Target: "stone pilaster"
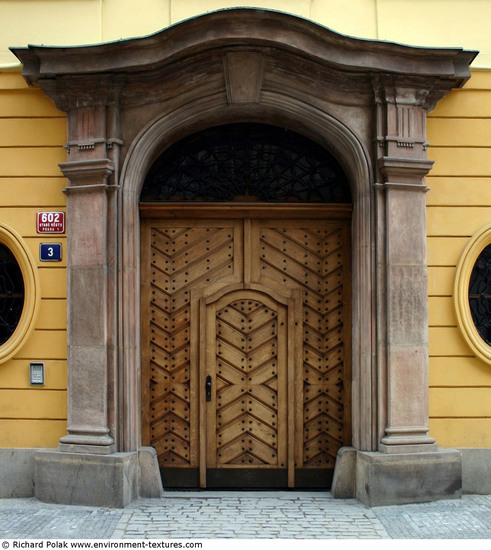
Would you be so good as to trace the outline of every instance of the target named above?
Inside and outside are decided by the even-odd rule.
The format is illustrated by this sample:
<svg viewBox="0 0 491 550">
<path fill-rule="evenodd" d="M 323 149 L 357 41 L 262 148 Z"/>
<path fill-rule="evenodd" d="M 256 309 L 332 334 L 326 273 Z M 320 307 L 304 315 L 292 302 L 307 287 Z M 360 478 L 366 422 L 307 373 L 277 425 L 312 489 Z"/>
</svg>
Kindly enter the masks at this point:
<svg viewBox="0 0 491 550">
<path fill-rule="evenodd" d="M 384 369 L 379 374 L 380 385 L 381 433 L 380 450 L 389 453 L 432 451 L 436 449 L 435 441 L 428 434 L 428 332 L 426 251 L 425 178 L 433 163 L 426 158 L 425 101 L 427 94 L 424 89 L 416 89 L 407 84 L 397 85 L 392 82 L 380 82 L 376 90 L 378 122 L 377 132 L 378 152 L 378 206 L 384 239 L 379 240 L 378 262 L 380 266 L 378 279 L 385 278 L 385 284 L 379 288 L 384 296 L 385 312 L 380 322 L 382 350 L 385 354 Z"/>
<path fill-rule="evenodd" d="M 106 182 L 114 170 L 114 164 L 108 159 L 91 159 L 83 161 L 66 162 L 60 167 L 69 180 L 67 195 L 68 243 L 69 252 L 67 261 L 68 283 L 68 420 L 67 435 L 60 440 L 59 451 L 86 452 L 106 455 L 116 450 L 108 421 L 108 380 L 115 346 L 114 321 L 114 308 L 110 299 L 115 282 L 114 265 L 111 265 L 107 247 L 111 215 L 110 208 L 114 189 Z"/>
<path fill-rule="evenodd" d="M 116 430 L 117 310 L 117 195 L 119 139 L 113 138 L 118 132 L 118 116 L 117 103 L 105 97 L 104 85 L 93 89 L 92 102 L 81 100 L 77 106 L 70 88 L 64 100 L 68 113 L 67 161 L 59 166 L 68 180 L 67 193 L 67 221 L 68 253 L 67 257 L 68 357 L 68 418 L 67 435 L 60 439 L 59 451 L 99 454 L 110 454 L 116 450 Z"/>
<path fill-rule="evenodd" d="M 427 161 L 408 162 L 408 160 L 382 159 L 381 170 L 387 180 L 383 185 L 385 196 L 386 237 L 385 241 L 387 286 L 386 297 L 386 317 L 387 321 L 386 344 L 387 369 L 385 385 L 386 389 L 386 420 L 385 435 L 381 441 L 380 450 L 387 452 L 406 452 L 435 450 L 434 439 L 428 436 L 428 334 L 425 201 L 425 186 L 421 183 L 408 183 L 402 175 L 402 167 L 409 170 L 411 179 L 419 172 L 422 181 L 431 164 Z"/>
</svg>

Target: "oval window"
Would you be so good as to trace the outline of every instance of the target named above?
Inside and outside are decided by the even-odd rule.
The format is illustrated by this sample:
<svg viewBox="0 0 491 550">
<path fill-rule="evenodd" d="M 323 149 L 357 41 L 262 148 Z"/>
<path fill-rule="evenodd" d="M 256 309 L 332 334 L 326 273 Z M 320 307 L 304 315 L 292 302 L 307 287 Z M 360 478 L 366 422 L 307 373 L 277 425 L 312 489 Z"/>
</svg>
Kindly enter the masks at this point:
<svg viewBox="0 0 491 550">
<path fill-rule="evenodd" d="M 0 364 L 15 356 L 26 342 L 34 328 L 40 304 L 40 283 L 36 263 L 23 238 L 8 226 L 0 222 Z"/>
<path fill-rule="evenodd" d="M 469 303 L 471 314 L 475 327 L 482 338 L 487 344 L 491 345 L 491 245 L 488 245 L 481 253 L 475 263 L 471 273 L 469 287 Z"/>
<path fill-rule="evenodd" d="M 0 243 L 0 345 L 3 345 L 12 335 L 15 331 L 21 318 L 24 305 L 24 283 L 21 270 L 14 255 L 6 245 Z"/>
<path fill-rule="evenodd" d="M 458 264 L 454 288 L 454 303 L 459 327 L 465 340 L 476 356 L 491 364 L 491 224 L 482 228 L 473 236 L 463 252 Z"/>
</svg>

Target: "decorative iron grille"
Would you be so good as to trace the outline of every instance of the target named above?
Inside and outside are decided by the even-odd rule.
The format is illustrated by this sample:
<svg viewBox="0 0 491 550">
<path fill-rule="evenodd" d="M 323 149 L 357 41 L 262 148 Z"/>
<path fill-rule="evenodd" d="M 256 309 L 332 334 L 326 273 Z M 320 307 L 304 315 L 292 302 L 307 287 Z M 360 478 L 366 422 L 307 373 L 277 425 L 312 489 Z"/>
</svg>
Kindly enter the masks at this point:
<svg viewBox="0 0 491 550">
<path fill-rule="evenodd" d="M 475 325 L 480 335 L 487 344 L 491 345 L 491 245 L 488 245 L 480 254 L 475 264 L 471 274 L 469 286 L 469 302 L 471 314 Z"/>
<path fill-rule="evenodd" d="M 332 155 L 318 144 L 292 131 L 262 124 L 247 124 L 243 123 L 215 127 L 185 138 L 165 151 L 155 162 L 146 177 L 141 196 L 142 202 L 169 201 L 207 201 L 211 202 L 238 201 L 351 203 L 348 181 L 340 165 Z"/>
<path fill-rule="evenodd" d="M 4 245 L 0 243 L 0 345 L 5 343 L 11 336 L 14 332 L 20 320 L 22 314 L 24 303 L 24 284 L 21 270 L 12 252 Z"/>
</svg>

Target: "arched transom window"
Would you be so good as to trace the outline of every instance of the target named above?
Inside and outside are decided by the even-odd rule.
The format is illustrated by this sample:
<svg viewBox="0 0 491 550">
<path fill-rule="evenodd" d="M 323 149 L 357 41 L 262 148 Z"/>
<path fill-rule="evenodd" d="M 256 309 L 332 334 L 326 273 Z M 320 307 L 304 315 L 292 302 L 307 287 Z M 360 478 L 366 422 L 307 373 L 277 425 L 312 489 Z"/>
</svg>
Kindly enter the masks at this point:
<svg viewBox="0 0 491 550">
<path fill-rule="evenodd" d="M 349 203 L 351 199 L 347 179 L 337 160 L 321 146 L 299 134 L 282 128 L 260 124 L 243 123 L 214 127 L 187 137 L 170 147 L 155 161 L 146 178 L 141 197 L 142 202 L 167 201 L 206 201 L 211 202 L 236 201 Z"/>
</svg>

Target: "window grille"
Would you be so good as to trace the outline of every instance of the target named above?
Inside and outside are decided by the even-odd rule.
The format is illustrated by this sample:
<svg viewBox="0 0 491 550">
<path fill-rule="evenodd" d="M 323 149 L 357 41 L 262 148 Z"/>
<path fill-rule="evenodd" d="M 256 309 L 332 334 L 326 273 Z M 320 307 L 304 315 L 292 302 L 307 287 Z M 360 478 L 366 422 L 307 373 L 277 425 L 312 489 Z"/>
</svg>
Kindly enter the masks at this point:
<svg viewBox="0 0 491 550">
<path fill-rule="evenodd" d="M 483 250 L 478 257 L 471 274 L 469 286 L 469 305 L 473 321 L 480 335 L 487 344 L 491 345 L 491 245 L 487 245 Z"/>
<path fill-rule="evenodd" d="M 24 283 L 20 267 L 11 251 L 4 244 L 0 244 L 0 345 L 4 344 L 11 336 L 17 327 L 21 317 L 24 305 Z"/>
<path fill-rule="evenodd" d="M 145 180 L 141 197 L 142 202 L 169 201 L 205 201 L 212 202 L 237 201 L 351 203 L 348 181 L 340 165 L 330 153 L 318 144 L 292 131 L 267 125 L 245 123 L 214 127 L 185 138 L 169 148 L 155 161 Z"/>
</svg>

